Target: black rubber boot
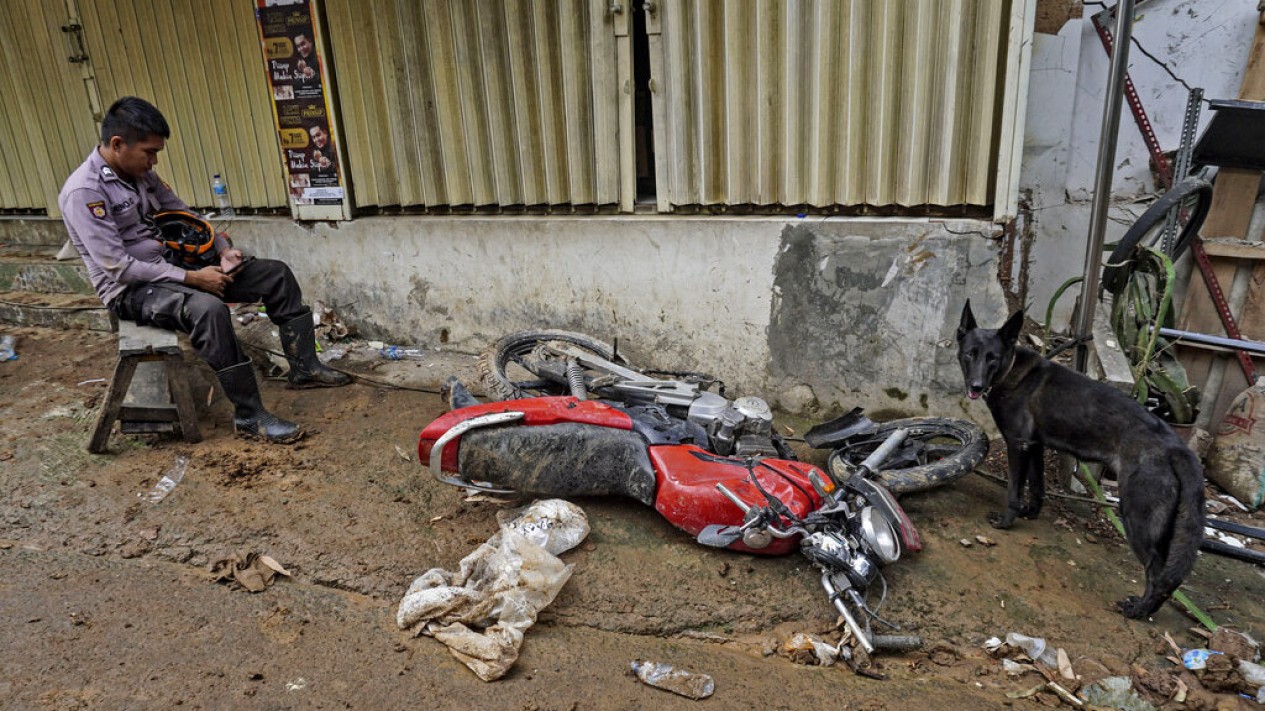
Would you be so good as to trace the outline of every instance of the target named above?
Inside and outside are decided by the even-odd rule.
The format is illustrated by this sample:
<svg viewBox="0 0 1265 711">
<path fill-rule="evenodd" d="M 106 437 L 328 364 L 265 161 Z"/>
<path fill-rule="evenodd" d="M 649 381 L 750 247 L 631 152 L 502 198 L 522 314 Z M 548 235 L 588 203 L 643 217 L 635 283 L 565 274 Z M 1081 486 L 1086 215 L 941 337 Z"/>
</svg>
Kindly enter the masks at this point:
<svg viewBox="0 0 1265 711">
<path fill-rule="evenodd" d="M 288 377 L 291 388 L 337 387 L 347 385 L 352 381 L 350 376 L 327 367 L 318 359 L 315 348 L 315 333 L 311 310 L 305 307 L 299 315 L 278 326 L 281 345 L 290 366 Z"/>
<path fill-rule="evenodd" d="M 273 415 L 263 407 L 257 381 L 251 360 L 215 372 L 228 398 L 235 406 L 234 422 L 235 430 L 241 436 L 282 444 L 291 443 L 303 437 L 305 433 L 299 425 Z"/>
</svg>

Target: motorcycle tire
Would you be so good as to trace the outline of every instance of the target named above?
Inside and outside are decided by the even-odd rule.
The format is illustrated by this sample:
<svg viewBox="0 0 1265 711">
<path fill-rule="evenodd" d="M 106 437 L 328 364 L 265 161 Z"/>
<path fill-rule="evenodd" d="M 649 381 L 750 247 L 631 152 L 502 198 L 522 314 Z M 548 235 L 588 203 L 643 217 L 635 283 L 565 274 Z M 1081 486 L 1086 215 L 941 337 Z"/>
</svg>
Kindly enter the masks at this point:
<svg viewBox="0 0 1265 711">
<path fill-rule="evenodd" d="M 614 355 L 614 349 L 606 343 L 583 334 L 561 330 L 544 329 L 523 331 L 510 334 L 500 339 L 477 357 L 476 367 L 487 398 L 500 401 L 539 396 L 571 394 L 566 384 L 543 381 L 530 382 L 513 379 L 507 369 L 514 363 L 531 374 L 539 376 L 524 364 L 523 357 L 536 349 L 540 344 L 551 341 L 561 341 L 575 345 L 605 359 L 620 362 Z"/>
<path fill-rule="evenodd" d="M 873 432 L 852 437 L 829 455 L 828 464 L 832 473 L 841 476 L 860 463 L 898 428 L 908 429 L 907 443 L 892 456 L 910 455 L 909 442 L 921 443 L 929 446 L 927 451 L 918 454 L 915 465 L 892 468 L 882 468 L 876 474 L 879 481 L 892 493 L 898 495 L 931 489 L 971 473 L 987 454 L 989 442 L 987 436 L 980 427 L 969 421 L 955 418 L 915 417 L 884 422 Z"/>
<path fill-rule="evenodd" d="M 1174 261 L 1182 254 L 1201 227 L 1210 209 L 1212 198 L 1212 183 L 1200 177 L 1189 177 L 1173 187 L 1153 203 L 1126 232 L 1107 259 L 1102 274 L 1102 288 L 1112 294 L 1118 293 L 1124 286 L 1132 269 L 1129 263 L 1139 245 L 1151 247 L 1158 238 L 1170 212 L 1193 199 L 1194 205 L 1187 205 L 1189 213 L 1167 256 Z"/>
</svg>

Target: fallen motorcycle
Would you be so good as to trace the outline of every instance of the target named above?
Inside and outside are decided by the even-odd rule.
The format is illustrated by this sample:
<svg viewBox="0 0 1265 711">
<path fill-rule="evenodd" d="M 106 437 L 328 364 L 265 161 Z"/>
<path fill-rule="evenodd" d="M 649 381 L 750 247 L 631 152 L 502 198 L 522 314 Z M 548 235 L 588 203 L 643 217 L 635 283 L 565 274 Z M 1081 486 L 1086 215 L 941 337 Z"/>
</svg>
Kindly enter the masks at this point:
<svg viewBox="0 0 1265 711">
<path fill-rule="evenodd" d="M 881 569 L 922 546 L 915 527 L 882 481 L 890 479 L 907 491 L 937 485 L 971 471 L 987 451 L 987 436 L 971 422 L 938 418 L 914 418 L 878 425 L 856 410 L 805 433 L 810 446 L 833 449 L 826 470 L 798 460 L 787 442 L 773 430 L 770 406 L 758 397 L 725 398 L 723 382 L 704 374 L 632 369 L 608 344 L 578 333 L 547 330 L 516 333 L 504 338 L 479 357 L 479 371 L 486 393 L 499 401 L 480 404 L 460 383 L 449 381 L 447 397 L 453 409 L 425 427 L 419 437 L 418 456 L 441 482 L 488 493 L 561 497 L 623 495 L 650 506 L 701 544 L 755 554 L 779 555 L 798 548 L 820 571 L 823 589 L 862 649 L 911 649 L 922 645 L 918 635 L 874 633 L 873 622 L 895 627 L 877 615 L 887 590 Z M 879 601 L 869 599 L 877 581 Z"/>
</svg>

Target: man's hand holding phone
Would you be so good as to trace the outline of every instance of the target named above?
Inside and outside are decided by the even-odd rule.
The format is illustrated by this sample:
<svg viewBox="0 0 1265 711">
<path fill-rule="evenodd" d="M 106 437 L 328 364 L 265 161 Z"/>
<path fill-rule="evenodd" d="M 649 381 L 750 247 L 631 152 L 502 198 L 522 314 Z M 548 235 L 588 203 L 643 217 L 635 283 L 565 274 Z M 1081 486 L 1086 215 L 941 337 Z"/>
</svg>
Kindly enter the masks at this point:
<svg viewBox="0 0 1265 711">
<path fill-rule="evenodd" d="M 240 249 L 230 248 L 223 250 L 220 254 L 220 265 L 221 271 L 225 274 L 231 274 L 249 259 L 243 253 Z"/>
</svg>

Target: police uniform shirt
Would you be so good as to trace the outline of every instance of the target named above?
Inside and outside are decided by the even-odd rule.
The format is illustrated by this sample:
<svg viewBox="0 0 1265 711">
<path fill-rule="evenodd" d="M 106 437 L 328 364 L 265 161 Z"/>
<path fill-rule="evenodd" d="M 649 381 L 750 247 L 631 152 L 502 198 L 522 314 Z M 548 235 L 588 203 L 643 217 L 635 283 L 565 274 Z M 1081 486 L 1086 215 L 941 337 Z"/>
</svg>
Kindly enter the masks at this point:
<svg viewBox="0 0 1265 711">
<path fill-rule="evenodd" d="M 130 284 L 167 281 L 184 282 L 185 270 L 164 261 L 162 244 L 152 218 L 155 213 L 166 210 L 189 210 L 188 206 L 151 170 L 133 184 L 115 173 L 95 147 L 88 157 L 69 177 L 60 192 L 58 201 L 70 239 L 84 261 L 94 288 L 104 304 L 109 306 Z M 218 253 L 227 245 L 217 234 L 214 247 Z"/>
</svg>

